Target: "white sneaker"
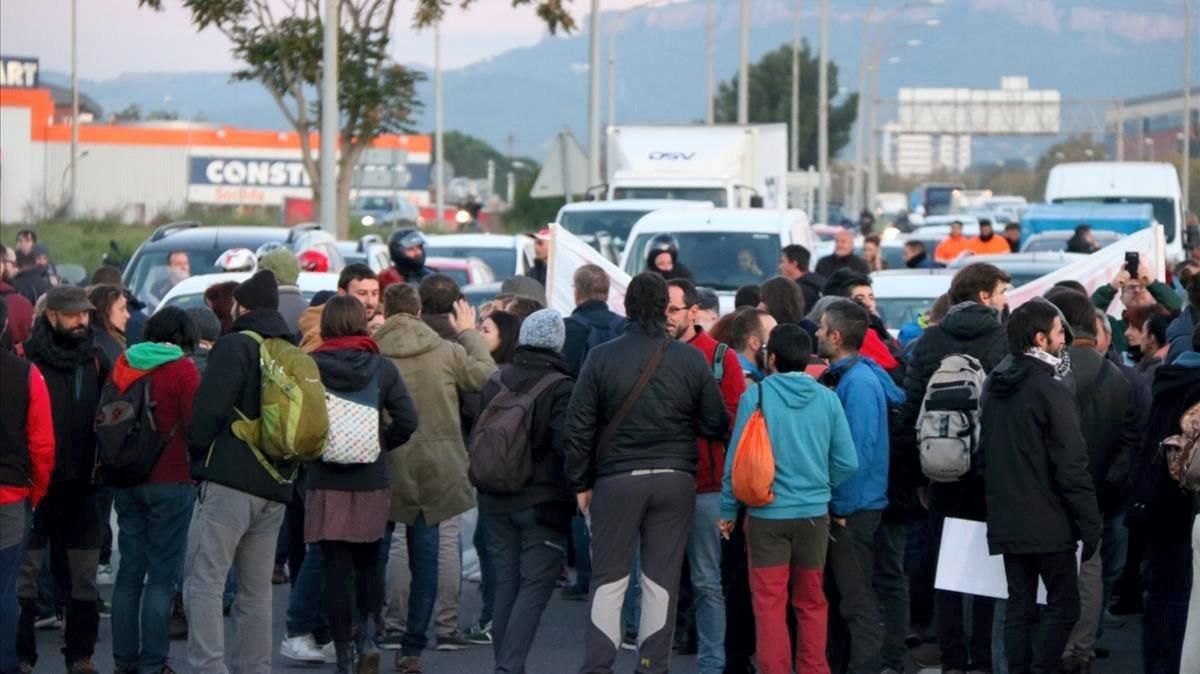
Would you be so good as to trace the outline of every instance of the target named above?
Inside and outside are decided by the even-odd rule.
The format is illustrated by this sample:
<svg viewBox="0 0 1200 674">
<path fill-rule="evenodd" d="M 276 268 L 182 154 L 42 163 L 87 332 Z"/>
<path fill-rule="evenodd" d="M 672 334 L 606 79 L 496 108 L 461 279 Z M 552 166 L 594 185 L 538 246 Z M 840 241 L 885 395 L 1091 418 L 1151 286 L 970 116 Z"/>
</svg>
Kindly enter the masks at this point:
<svg viewBox="0 0 1200 674">
<path fill-rule="evenodd" d="M 98 568 L 96 582 L 97 585 L 113 585 L 115 582 L 115 574 L 112 565 L 100 565 Z"/>
<path fill-rule="evenodd" d="M 322 649 L 317 646 L 311 633 L 298 636 L 287 637 L 281 642 L 280 655 L 292 661 L 313 664 L 326 664 L 326 656 Z M 336 655 L 333 661 L 336 662 Z"/>
</svg>

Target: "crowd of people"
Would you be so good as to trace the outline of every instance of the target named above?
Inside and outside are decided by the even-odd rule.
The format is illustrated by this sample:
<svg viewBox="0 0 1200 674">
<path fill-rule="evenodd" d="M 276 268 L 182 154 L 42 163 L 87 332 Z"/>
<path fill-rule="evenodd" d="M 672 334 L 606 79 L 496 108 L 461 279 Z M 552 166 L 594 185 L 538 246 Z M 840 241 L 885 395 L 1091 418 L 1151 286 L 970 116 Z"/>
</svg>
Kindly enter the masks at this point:
<svg viewBox="0 0 1200 674">
<path fill-rule="evenodd" d="M 673 652 L 695 653 L 698 672 L 899 674 L 914 665 L 950 672 L 1088 672 L 1105 650 L 1097 641 L 1115 612 L 1142 613 L 1142 663 L 1146 674 L 1200 674 L 1200 498 L 1180 485 L 1159 448 L 1170 435 L 1195 443 L 1200 431 L 1200 263 L 1184 263 L 1167 286 L 1146 267 L 1120 270 L 1092 295 L 1070 280 L 1012 310 L 1007 273 L 984 262 L 958 270 L 946 295 L 900 340 L 888 331 L 875 305 L 870 272 L 880 267 L 877 239 L 856 256 L 850 231 L 815 265 L 802 245 L 781 250 L 777 277 L 738 289 L 735 311 L 720 317 L 715 294 L 694 285 L 674 250 L 653 250 L 614 313 L 607 273 L 593 264 L 573 271 L 574 312 L 545 309 L 544 277 L 512 279 L 494 300 L 473 308 L 452 279 L 425 267 L 421 233 L 401 230 L 389 242 L 395 267 L 379 275 L 364 265 L 347 265 L 332 291 L 304 300 L 296 286 L 301 263 L 287 250 L 265 252 L 247 280 L 209 287 L 204 308 L 161 307 L 149 317 L 112 267 L 97 269 L 86 288 L 58 283 L 32 232 L 0 252 L 0 356 L 5 394 L 0 402 L 0 673 L 38 671 L 37 628 L 62 626 L 65 671 L 97 673 L 99 622 L 110 615 L 115 672 L 171 672 L 170 638 L 187 639 L 187 672 L 270 672 L 273 584 L 291 582 L 281 657 L 343 673 L 381 671 L 383 652 L 393 653 L 392 672 L 420 673 L 423 652 L 492 645 L 496 673 L 523 673 L 551 597 L 588 603 L 578 671 L 611 673 L 618 650 L 636 650 L 638 673 L 667 673 Z M 1003 556 L 1007 600 L 935 589 L 934 572 L 949 519 L 985 523 L 990 554 Z M 482 605 L 478 616 L 460 616 L 464 548 L 478 556 Z M 744 471 L 763 441 L 770 447 L 769 498 L 747 499 Z M 945 255 L 914 242 L 905 249 L 909 267 L 933 264 Z M 98 592 L 106 574 L 115 576 L 110 605 Z M 987 226 L 981 245 L 1009 246 Z M 474 536 L 463 535 L 475 507 Z"/>
</svg>

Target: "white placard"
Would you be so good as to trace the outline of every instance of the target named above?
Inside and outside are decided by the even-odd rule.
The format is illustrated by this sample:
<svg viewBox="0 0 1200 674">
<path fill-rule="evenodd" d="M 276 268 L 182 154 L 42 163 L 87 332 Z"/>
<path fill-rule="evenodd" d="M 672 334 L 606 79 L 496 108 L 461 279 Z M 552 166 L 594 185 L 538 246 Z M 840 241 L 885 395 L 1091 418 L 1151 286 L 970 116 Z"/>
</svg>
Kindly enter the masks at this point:
<svg viewBox="0 0 1200 674">
<path fill-rule="evenodd" d="M 611 278 L 608 300 L 609 309 L 624 317 L 624 296 L 631 277 L 620 269 L 592 247 L 556 223 L 551 225 L 551 246 L 548 264 L 546 293 L 549 307 L 559 311 L 564 317 L 570 315 L 576 307 L 574 296 L 573 277 L 577 269 L 587 264 L 599 265 Z"/>
<path fill-rule="evenodd" d="M 959 592 L 965 594 L 1005 599 L 1009 598 L 1007 580 L 1002 556 L 989 554 L 986 523 L 946 517 L 938 558 L 935 581 L 935 589 Z M 1043 581 L 1039 578 L 1037 603 L 1045 605 L 1047 592 Z M 1077 565 L 1079 552 L 1077 549 Z"/>
</svg>

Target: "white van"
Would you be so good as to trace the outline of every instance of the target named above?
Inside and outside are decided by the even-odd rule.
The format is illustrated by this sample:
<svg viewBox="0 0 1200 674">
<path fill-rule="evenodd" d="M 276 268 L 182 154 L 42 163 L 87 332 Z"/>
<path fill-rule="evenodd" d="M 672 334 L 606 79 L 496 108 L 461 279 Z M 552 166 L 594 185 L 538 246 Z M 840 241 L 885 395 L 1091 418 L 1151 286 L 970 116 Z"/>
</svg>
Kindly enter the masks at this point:
<svg viewBox="0 0 1200 674">
<path fill-rule="evenodd" d="M 653 211 L 666 209 L 679 210 L 712 210 L 712 202 L 656 199 L 625 199 L 621 200 L 587 201 L 565 204 L 558 213 L 556 222 L 568 231 L 606 255 L 615 263 L 624 248 L 631 229 L 640 218 Z M 611 240 L 611 247 L 604 241 L 605 235 Z"/>
<path fill-rule="evenodd" d="M 1184 211 L 1178 174 L 1173 164 L 1160 162 L 1081 162 L 1059 164 L 1050 170 L 1044 199 L 1049 203 L 1089 202 L 1094 203 L 1142 203 L 1151 205 L 1155 219 L 1163 225 L 1167 247 L 1166 256 L 1168 263 L 1182 260 L 1184 256 L 1183 240 Z"/>
<path fill-rule="evenodd" d="M 777 275 L 781 248 L 791 244 L 800 244 L 813 251 L 814 238 L 808 216 L 801 210 L 737 209 L 714 209 L 705 211 L 655 211 L 643 217 L 633 226 L 619 266 L 632 277 L 646 268 L 647 257 L 656 238 L 669 237 L 679 249 L 678 261 L 690 270 L 696 285 L 714 289 L 720 298 L 722 314 L 732 311 L 735 291 L 743 285 L 759 284 Z"/>
</svg>

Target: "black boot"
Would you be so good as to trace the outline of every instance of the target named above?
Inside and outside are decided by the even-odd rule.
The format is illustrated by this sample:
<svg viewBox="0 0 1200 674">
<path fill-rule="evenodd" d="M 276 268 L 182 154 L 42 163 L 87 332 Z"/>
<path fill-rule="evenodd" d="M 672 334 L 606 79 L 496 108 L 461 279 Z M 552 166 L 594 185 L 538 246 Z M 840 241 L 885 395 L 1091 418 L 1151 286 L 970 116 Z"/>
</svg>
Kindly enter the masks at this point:
<svg viewBox="0 0 1200 674">
<path fill-rule="evenodd" d="M 352 674 L 355 666 L 355 647 L 353 642 L 335 642 L 336 658 L 337 656 L 336 674 Z"/>
</svg>

